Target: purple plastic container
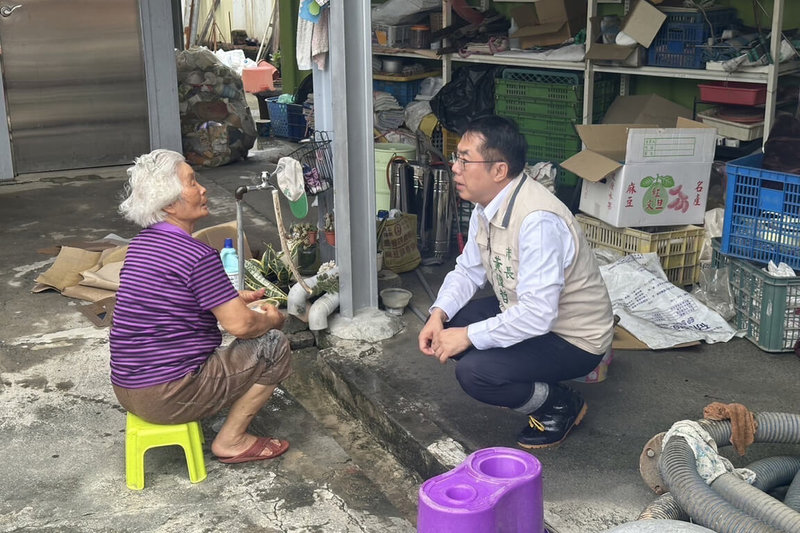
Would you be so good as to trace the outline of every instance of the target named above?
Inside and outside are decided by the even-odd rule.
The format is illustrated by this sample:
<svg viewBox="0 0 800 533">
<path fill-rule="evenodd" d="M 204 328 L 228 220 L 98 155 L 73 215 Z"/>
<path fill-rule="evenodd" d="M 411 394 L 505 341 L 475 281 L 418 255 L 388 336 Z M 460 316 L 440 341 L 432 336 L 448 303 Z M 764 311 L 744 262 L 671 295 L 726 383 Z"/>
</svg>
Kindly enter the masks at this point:
<svg viewBox="0 0 800 533">
<path fill-rule="evenodd" d="M 503 533 L 544 533 L 543 504 L 541 477 L 541 464 L 535 457 L 521 450 L 501 447 L 493 447 L 477 451 L 467 457 L 464 462 L 450 471 L 425 481 L 419 491 L 418 519 L 417 528 L 418 533 Z"/>
</svg>

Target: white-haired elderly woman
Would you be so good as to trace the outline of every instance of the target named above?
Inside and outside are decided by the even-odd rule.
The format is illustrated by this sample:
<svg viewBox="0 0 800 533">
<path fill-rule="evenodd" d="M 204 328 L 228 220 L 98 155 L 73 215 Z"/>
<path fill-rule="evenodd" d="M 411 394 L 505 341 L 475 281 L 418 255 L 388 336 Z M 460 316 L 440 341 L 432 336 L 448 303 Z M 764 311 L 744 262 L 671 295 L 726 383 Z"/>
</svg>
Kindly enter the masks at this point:
<svg viewBox="0 0 800 533">
<path fill-rule="evenodd" d="M 209 214 L 206 190 L 196 179 L 194 171 L 180 153 L 159 149 L 138 158 L 128 172 L 127 196 L 120 206 L 120 213 L 143 228 L 130 243 L 122 270 L 110 335 L 111 379 L 116 396 L 125 409 L 148 421 L 158 424 L 177 424 L 209 417 L 230 405 L 227 417 L 211 445 L 211 451 L 223 463 L 237 463 L 274 458 L 284 453 L 289 446 L 288 441 L 267 437 L 257 437 L 247 432 L 249 424 L 280 382 L 291 374 L 291 352 L 287 338 L 280 330 L 284 321 L 284 315 L 274 306 L 264 305 L 259 313 L 246 305 L 263 297 L 263 291 L 237 291 L 226 275 L 217 250 L 191 237 L 196 222 Z M 218 324 L 238 339 L 223 348 Z"/>
</svg>

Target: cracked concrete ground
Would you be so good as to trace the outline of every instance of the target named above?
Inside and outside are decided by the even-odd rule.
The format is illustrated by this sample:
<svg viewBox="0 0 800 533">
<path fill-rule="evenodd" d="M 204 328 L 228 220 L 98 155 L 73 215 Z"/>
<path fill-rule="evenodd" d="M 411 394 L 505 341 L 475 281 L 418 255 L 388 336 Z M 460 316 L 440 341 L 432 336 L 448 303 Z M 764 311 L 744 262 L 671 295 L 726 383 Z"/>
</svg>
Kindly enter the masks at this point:
<svg viewBox="0 0 800 533">
<path fill-rule="evenodd" d="M 125 487 L 124 436 L 125 417 L 109 384 L 107 329 L 93 326 L 77 308 L 85 303 L 64 297 L 54 291 L 31 294 L 35 278 L 52 264 L 54 258 L 37 251 L 57 244 L 98 239 L 112 233 L 131 238 L 137 230 L 116 215 L 116 202 L 123 183 L 123 169 L 106 169 L 103 176 L 79 172 L 66 175 L 39 176 L 34 180 L 0 186 L 1 247 L 0 270 L 6 273 L 0 292 L 3 319 L 0 328 L 0 457 L 0 532 L 25 531 L 284 531 L 413 532 L 413 496 L 401 495 L 401 513 L 344 448 L 356 440 L 366 450 L 374 446 L 356 424 L 346 435 L 341 428 L 336 436 L 325 426 L 346 427 L 335 412 L 328 412 L 324 423 L 318 420 L 283 386 L 257 417 L 252 431 L 286 438 L 293 444 L 287 453 L 274 461 L 226 466 L 212 459 L 207 442 L 204 448 L 208 475 L 205 482 L 190 484 L 182 451 L 174 446 L 147 451 L 145 489 L 133 492 Z M 212 198 L 218 199 L 210 224 L 235 219 L 234 205 L 228 193 L 207 182 Z M 274 234 L 274 225 L 249 213 L 254 242 Z M 315 348 L 294 351 L 298 368 L 317 357 Z M 205 434 L 211 436 L 223 418 L 203 421 Z M 387 459 L 387 472 L 396 467 Z M 289 381 L 302 379 L 297 372 Z M 400 469 L 393 475 L 406 476 Z"/>
<path fill-rule="evenodd" d="M 54 293 L 30 294 L 34 278 L 51 264 L 54 258 L 36 251 L 59 243 L 100 238 L 111 232 L 130 238 L 137 230 L 115 215 L 116 197 L 122 184 L 122 168 L 118 172 L 54 174 L 0 186 L 0 269 L 7 275 L 0 287 L 0 477 L 0 531 L 171 531 L 182 529 L 213 531 L 244 530 L 287 531 L 413 531 L 418 483 L 457 464 L 467 453 L 493 446 L 515 447 L 514 436 L 524 422 L 523 415 L 477 403 L 462 392 L 454 377 L 454 364 L 442 365 L 417 353 L 416 338 L 421 323 L 410 312 L 401 317 L 406 327 L 396 336 L 377 345 L 321 338 L 322 349 L 297 350 L 297 372 L 257 419 L 257 431 L 289 438 L 293 446 L 285 456 L 263 465 L 224 466 L 207 457 L 209 479 L 191 486 L 180 456 L 168 449 L 149 452 L 145 491 L 133 493 L 124 487 L 123 417 L 108 386 L 106 333 L 91 326 L 78 311 L 79 302 Z M 545 517 L 553 533 L 596 533 L 632 520 L 656 497 L 639 476 L 638 461 L 644 443 L 679 420 L 700 418 L 704 406 L 714 401 L 741 403 L 756 412 L 796 412 L 800 401 L 795 354 L 766 354 L 743 338 L 728 343 L 662 351 L 617 351 L 607 380 L 598 384 L 574 383 L 589 402 L 589 415 L 561 446 L 535 453 L 542 465 Z M 247 161 L 199 172 L 212 197 L 215 216 L 208 225 L 233 219 L 233 190 L 257 176 L 269 159 L 257 150 Z M 246 196 L 245 225 L 253 248 L 275 240 L 269 195 Z M 767 456 L 798 454 L 797 446 L 757 444 L 740 458 L 728 447 L 721 450 L 737 467 Z M 413 273 L 400 275 L 403 286 L 415 293 L 412 302 L 421 310 L 431 302 Z M 447 265 L 419 267 L 435 290 Z M 344 411 L 324 391 L 333 390 Z M 208 435 L 218 421 L 204 423 Z"/>
</svg>

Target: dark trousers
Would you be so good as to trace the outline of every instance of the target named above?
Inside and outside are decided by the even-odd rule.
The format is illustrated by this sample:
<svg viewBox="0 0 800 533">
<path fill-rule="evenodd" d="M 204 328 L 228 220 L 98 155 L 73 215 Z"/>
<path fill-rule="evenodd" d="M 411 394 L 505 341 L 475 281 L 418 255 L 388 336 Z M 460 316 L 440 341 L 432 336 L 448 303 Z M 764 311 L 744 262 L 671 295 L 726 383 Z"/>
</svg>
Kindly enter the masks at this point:
<svg viewBox="0 0 800 533">
<path fill-rule="evenodd" d="M 481 350 L 471 347 L 453 359 L 457 359 L 456 376 L 463 390 L 472 397 L 484 403 L 513 408 L 522 406 L 530 399 L 536 382 L 553 383 L 587 375 L 600 363 L 602 356 L 593 354 L 576 347 L 552 332 L 541 336 L 530 338 L 509 347 Z M 496 316 L 500 311 L 496 297 L 473 299 L 447 323 L 445 327 L 461 327 Z"/>
</svg>

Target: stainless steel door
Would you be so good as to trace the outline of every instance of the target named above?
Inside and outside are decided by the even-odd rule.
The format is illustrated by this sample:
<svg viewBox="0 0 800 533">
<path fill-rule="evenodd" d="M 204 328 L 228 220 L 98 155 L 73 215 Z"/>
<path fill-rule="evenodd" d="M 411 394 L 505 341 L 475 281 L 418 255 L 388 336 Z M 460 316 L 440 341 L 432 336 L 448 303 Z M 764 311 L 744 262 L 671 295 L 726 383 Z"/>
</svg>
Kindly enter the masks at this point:
<svg viewBox="0 0 800 533">
<path fill-rule="evenodd" d="M 134 157 L 149 150 L 148 112 L 137 0 L 0 0 L 0 56 L 7 103 L 15 173 L 97 167 L 129 163 Z"/>
</svg>

